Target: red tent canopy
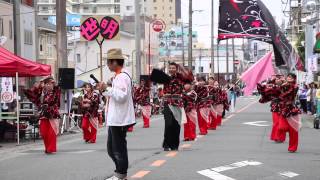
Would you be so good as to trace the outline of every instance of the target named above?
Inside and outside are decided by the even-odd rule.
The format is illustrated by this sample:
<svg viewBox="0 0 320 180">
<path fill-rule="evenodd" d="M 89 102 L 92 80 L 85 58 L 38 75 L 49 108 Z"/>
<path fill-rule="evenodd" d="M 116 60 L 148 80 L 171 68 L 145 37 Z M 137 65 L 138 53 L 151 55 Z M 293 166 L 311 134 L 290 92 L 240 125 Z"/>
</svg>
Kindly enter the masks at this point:
<svg viewBox="0 0 320 180">
<path fill-rule="evenodd" d="M 9 51 L 4 48 L 0 46 L 0 77 L 15 77 L 18 71 L 19 77 L 27 77 L 42 76 L 46 76 L 51 75 L 51 66 L 34 62 L 20 57 L 15 55 Z"/>
</svg>

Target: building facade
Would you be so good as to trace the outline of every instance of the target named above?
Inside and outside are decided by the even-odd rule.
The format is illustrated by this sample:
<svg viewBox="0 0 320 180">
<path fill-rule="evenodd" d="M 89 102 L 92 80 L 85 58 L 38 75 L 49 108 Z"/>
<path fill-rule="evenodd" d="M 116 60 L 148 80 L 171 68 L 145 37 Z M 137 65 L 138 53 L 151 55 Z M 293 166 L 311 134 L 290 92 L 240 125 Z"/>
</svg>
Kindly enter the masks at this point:
<svg viewBox="0 0 320 180">
<path fill-rule="evenodd" d="M 12 52 L 14 52 L 14 31 L 13 16 L 9 16 L 13 14 L 13 4 L 8 0 L 6 1 L 0 0 L 0 14 L 6 15 L 7 16 L 2 16 L 0 15 L 0 37 L 2 42 L 0 42 L 2 44 L 1 46 Z"/>
<path fill-rule="evenodd" d="M 154 19 L 161 19 L 166 23 L 167 27 L 167 29 L 169 29 L 173 26 L 177 24 L 181 18 L 181 0 L 144 0 L 144 6 L 146 15 L 153 18 Z"/>
<path fill-rule="evenodd" d="M 18 44 L 20 47 L 20 52 L 21 52 L 20 56 L 26 58 L 26 59 L 36 61 L 36 30 L 35 17 L 36 15 L 33 7 L 23 3 L 20 6 L 20 35 L 21 43 L 20 45 Z"/>
<path fill-rule="evenodd" d="M 67 12 L 67 13 L 71 14 L 92 15 L 121 15 L 121 4 L 123 0 L 66 0 Z M 37 1 L 38 11 L 38 15 L 43 16 L 54 16 L 56 13 L 56 0 L 39 0 Z"/>
</svg>

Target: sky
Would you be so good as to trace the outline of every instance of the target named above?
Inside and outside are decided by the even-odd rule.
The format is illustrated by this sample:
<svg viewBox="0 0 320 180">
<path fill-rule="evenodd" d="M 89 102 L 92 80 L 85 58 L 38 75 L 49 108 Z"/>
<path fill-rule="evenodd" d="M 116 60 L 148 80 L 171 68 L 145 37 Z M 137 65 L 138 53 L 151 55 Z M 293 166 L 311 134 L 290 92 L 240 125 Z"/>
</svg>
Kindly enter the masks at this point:
<svg viewBox="0 0 320 180">
<path fill-rule="evenodd" d="M 210 25 L 211 21 L 211 0 L 193 0 L 193 10 L 204 10 L 200 12 L 194 12 L 193 17 L 193 26 L 194 30 L 198 31 L 199 36 L 198 41 L 199 39 L 199 42 L 205 43 L 206 47 L 210 47 L 210 43 L 211 27 Z M 283 5 L 282 4 L 281 0 L 262 0 L 272 14 L 272 15 L 276 17 L 276 20 L 279 25 L 285 20 L 286 22 L 287 18 L 283 15 L 283 10 L 285 6 Z M 188 23 L 188 10 L 189 0 L 182 0 L 182 15 L 183 23 Z M 219 1 L 220 0 L 214 0 L 215 22 L 215 32 L 214 30 L 215 38 L 217 35 L 218 17 Z"/>
</svg>

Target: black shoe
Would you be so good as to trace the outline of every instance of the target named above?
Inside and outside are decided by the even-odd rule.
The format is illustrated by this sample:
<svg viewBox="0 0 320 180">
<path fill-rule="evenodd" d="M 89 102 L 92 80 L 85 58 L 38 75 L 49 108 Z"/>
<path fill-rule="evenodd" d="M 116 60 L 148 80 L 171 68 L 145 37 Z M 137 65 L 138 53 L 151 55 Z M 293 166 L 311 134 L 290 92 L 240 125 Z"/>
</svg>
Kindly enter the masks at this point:
<svg viewBox="0 0 320 180">
<path fill-rule="evenodd" d="M 170 151 L 170 148 L 164 148 L 164 151 Z"/>
<path fill-rule="evenodd" d="M 171 148 L 172 151 L 178 151 L 178 148 Z"/>
</svg>

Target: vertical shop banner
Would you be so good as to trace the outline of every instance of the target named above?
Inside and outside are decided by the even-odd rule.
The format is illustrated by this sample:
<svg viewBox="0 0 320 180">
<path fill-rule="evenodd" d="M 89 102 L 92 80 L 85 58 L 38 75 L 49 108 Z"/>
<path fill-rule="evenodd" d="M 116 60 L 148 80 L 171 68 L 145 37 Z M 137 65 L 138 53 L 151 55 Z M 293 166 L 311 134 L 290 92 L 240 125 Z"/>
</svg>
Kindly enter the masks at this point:
<svg viewBox="0 0 320 180">
<path fill-rule="evenodd" d="M 6 77 L 2 77 L 1 80 L 1 103 L 12 103 L 13 101 L 14 96 L 13 89 L 13 83 L 12 78 Z"/>
</svg>

